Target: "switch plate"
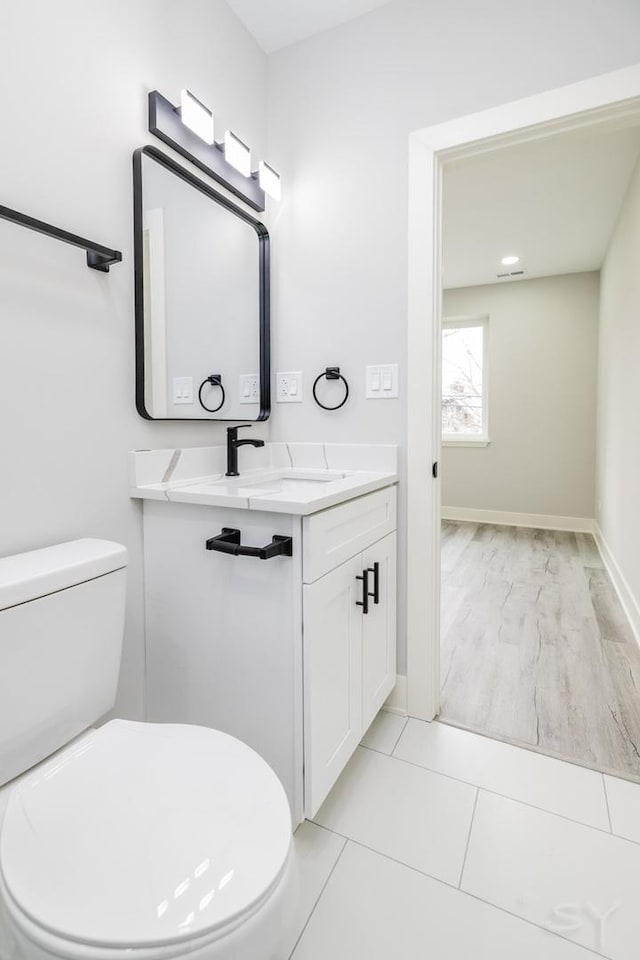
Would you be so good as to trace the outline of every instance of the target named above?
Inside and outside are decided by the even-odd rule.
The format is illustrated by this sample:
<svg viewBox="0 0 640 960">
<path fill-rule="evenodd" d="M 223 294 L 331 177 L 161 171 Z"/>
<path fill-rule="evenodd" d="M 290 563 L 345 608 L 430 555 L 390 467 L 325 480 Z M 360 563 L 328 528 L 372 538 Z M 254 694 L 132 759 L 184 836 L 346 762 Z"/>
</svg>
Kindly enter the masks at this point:
<svg viewBox="0 0 640 960">
<path fill-rule="evenodd" d="M 260 398 L 259 391 L 259 376 L 256 374 L 246 374 L 239 377 L 239 402 L 242 404 L 253 404 L 258 403 Z"/>
<path fill-rule="evenodd" d="M 397 398 L 399 395 L 398 382 L 398 364 L 386 364 L 384 365 L 372 365 L 366 367 L 366 397 L 370 399 L 382 399 Z"/>
<path fill-rule="evenodd" d="M 303 402 L 303 375 L 301 370 L 294 372 L 281 372 L 276 374 L 276 402 Z"/>
<path fill-rule="evenodd" d="M 173 377 L 173 404 L 194 404 L 193 391 L 193 377 Z"/>
</svg>

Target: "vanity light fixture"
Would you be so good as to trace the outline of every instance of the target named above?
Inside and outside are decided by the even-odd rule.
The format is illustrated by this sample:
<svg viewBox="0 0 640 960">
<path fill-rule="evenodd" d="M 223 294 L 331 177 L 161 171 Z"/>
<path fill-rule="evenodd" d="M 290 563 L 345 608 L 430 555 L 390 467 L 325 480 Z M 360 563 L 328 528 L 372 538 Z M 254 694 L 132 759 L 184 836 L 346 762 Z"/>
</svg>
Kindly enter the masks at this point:
<svg viewBox="0 0 640 960">
<path fill-rule="evenodd" d="M 279 201 L 281 198 L 281 177 L 275 170 L 264 161 L 259 161 L 258 178 L 259 184 L 262 190 L 273 199 Z"/>
<path fill-rule="evenodd" d="M 187 89 L 182 89 L 181 96 L 180 116 L 183 123 L 206 143 L 210 145 L 214 145 L 214 115 L 206 106 Z"/>
<path fill-rule="evenodd" d="M 516 255 L 507 255 L 501 259 L 501 263 L 506 266 L 514 265 L 520 261 L 520 257 Z"/>
<path fill-rule="evenodd" d="M 265 208 L 265 193 L 277 201 L 281 195 L 281 179 L 277 171 L 263 161 L 259 163 L 258 170 L 252 171 L 251 148 L 229 129 L 221 143 L 214 140 L 214 113 L 189 90 L 183 88 L 179 108 L 155 90 L 148 94 L 149 131 L 257 211 L 262 212 Z"/>
<path fill-rule="evenodd" d="M 244 176 L 251 177 L 251 152 L 249 147 L 238 137 L 232 131 L 228 130 L 225 132 L 224 145 L 224 154 L 226 161 L 230 164 Z"/>
</svg>

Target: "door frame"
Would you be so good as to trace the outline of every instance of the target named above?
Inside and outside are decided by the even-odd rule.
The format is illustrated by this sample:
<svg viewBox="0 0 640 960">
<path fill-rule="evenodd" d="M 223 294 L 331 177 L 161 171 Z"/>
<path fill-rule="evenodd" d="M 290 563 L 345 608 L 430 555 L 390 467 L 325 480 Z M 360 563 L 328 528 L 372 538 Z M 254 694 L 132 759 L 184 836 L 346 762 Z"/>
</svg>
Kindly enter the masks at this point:
<svg viewBox="0 0 640 960">
<path fill-rule="evenodd" d="M 441 348 L 442 172 L 446 162 L 583 127 L 598 124 L 617 114 L 622 118 L 640 109 L 640 65 L 635 65 L 411 133 L 409 137 L 407 436 L 407 713 L 422 720 L 432 720 L 440 710 L 440 482 L 432 479 L 432 464 L 440 461 L 440 362 Z"/>
</svg>

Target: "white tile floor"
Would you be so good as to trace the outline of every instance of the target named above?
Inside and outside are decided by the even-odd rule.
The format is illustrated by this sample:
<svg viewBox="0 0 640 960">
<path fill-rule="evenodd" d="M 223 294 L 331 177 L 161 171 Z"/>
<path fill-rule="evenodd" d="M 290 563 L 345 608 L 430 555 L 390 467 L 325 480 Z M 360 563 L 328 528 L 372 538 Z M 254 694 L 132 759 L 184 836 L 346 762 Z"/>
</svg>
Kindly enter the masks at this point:
<svg viewBox="0 0 640 960">
<path fill-rule="evenodd" d="M 300 901 L 284 956 L 297 960 L 428 960 L 587 960 L 595 955 L 618 960 L 637 960 L 640 955 L 640 786 L 438 723 L 428 724 L 381 712 L 315 819 L 301 826 L 295 836 L 300 872 Z"/>
</svg>

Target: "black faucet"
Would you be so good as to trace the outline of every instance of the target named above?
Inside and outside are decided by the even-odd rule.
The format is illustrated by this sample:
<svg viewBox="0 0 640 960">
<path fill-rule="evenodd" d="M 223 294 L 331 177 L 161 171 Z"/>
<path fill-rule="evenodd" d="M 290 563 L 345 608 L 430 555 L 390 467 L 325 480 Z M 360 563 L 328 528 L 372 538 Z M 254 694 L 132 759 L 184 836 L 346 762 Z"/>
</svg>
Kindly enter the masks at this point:
<svg viewBox="0 0 640 960">
<path fill-rule="evenodd" d="M 235 477 L 239 476 L 238 467 L 238 456 L 237 451 L 240 446 L 246 445 L 250 445 L 254 447 L 264 447 L 264 441 L 252 439 L 238 439 L 237 433 L 240 428 L 250 427 L 251 423 L 227 428 L 227 467 L 226 476 L 231 477 Z"/>
</svg>

